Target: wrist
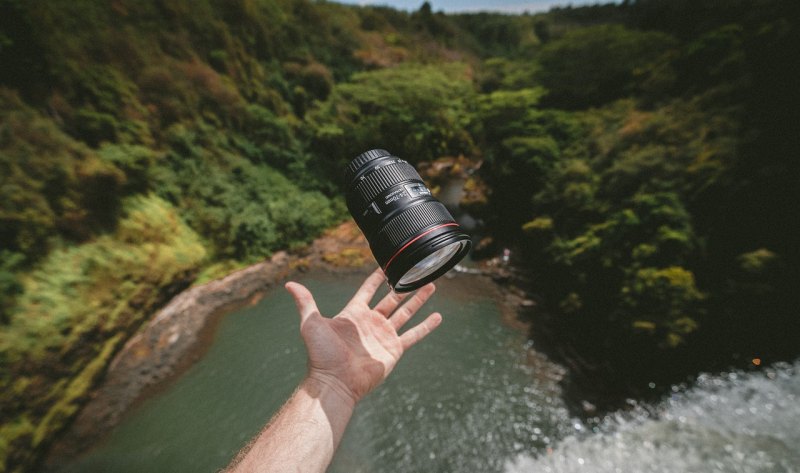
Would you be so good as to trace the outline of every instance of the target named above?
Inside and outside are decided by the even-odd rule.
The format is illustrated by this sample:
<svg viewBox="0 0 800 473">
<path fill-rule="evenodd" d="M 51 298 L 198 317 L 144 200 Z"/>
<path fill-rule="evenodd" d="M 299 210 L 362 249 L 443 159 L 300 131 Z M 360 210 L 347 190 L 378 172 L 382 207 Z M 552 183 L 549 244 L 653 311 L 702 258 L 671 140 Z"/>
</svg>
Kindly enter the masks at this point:
<svg viewBox="0 0 800 473">
<path fill-rule="evenodd" d="M 353 410 L 360 399 L 343 383 L 335 377 L 331 375 L 312 370 L 308 374 L 300 386 L 311 396 L 340 403 Z"/>
</svg>

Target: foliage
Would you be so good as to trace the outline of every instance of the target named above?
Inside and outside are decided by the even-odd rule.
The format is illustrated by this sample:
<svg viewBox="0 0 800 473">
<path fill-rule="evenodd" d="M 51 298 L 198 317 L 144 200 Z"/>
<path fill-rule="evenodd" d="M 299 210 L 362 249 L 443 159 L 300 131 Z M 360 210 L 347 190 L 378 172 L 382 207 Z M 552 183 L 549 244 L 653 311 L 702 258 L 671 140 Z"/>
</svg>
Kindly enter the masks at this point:
<svg viewBox="0 0 800 473">
<path fill-rule="evenodd" d="M 381 147 L 396 151 L 411 162 L 428 161 L 444 155 L 454 155 L 472 152 L 473 144 L 466 130 L 469 120 L 469 106 L 473 92 L 467 66 L 459 64 L 433 66 L 407 65 L 355 74 L 349 82 L 337 84 L 330 98 L 310 119 L 314 125 L 313 147 L 319 155 L 327 157 L 326 168 L 330 169 L 330 175 L 338 177 L 347 161 L 365 150 Z M 329 155 L 333 150 L 335 157 Z"/>
<path fill-rule="evenodd" d="M 365 150 L 382 146 L 416 164 L 450 156 L 482 163 L 478 176 L 470 176 L 465 186 L 487 183 L 489 200 L 470 207 L 497 243 L 514 249 L 515 262 L 530 272 L 541 301 L 539 315 L 565 349 L 596 366 L 615 366 L 600 376 L 608 386 L 639 382 L 652 375 L 673 383 L 691 370 L 725 367 L 735 356 L 788 357 L 797 353 L 798 235 L 790 223 L 800 200 L 797 122 L 800 105 L 792 64 L 800 63 L 797 1 L 777 0 L 715 2 L 711 0 L 645 0 L 553 10 L 535 15 L 468 14 L 444 15 L 425 2 L 416 12 L 303 0 L 27 2 L 0 0 L 0 339 L 4 408 L 0 434 L 0 455 L 8 469 L 26 468 L 75 411 L 116 350 L 148 312 L 201 271 L 204 279 L 306 242 L 344 216 L 339 179 L 346 161 Z"/>
<path fill-rule="evenodd" d="M 112 164 L 104 162 L 87 146 L 69 137 L 51 121 L 27 106 L 11 91 L 0 89 L 0 247 L 23 253 L 33 261 L 49 249 L 48 239 L 56 234 L 79 241 L 114 224 L 119 207 L 120 188 L 124 182 L 125 175 Z"/>
<path fill-rule="evenodd" d="M 487 93 L 499 90 L 516 90 L 528 88 L 535 88 L 537 83 L 536 78 L 538 66 L 538 62 L 526 60 L 510 60 L 506 58 L 498 57 L 492 57 L 484 61 L 477 73 L 476 79 L 479 87 L 482 92 Z"/>
<path fill-rule="evenodd" d="M 8 311 L 14 306 L 15 298 L 22 290 L 22 286 L 18 280 L 16 272 L 21 264 L 25 259 L 23 254 L 6 250 L 0 250 L 0 299 L 2 302 L 0 305 L 0 323 L 7 323 L 9 318 Z"/>
<path fill-rule="evenodd" d="M 484 170 L 486 179 L 492 189 L 491 208 L 487 216 L 499 233 L 513 235 L 530 216 L 533 211 L 531 198 L 533 190 L 545 185 L 553 167 L 561 160 L 563 152 L 573 145 L 584 132 L 582 124 L 569 114 L 558 110 L 543 110 L 537 106 L 545 91 L 540 88 L 513 90 L 499 90 L 480 96 L 478 104 L 478 112 L 473 123 L 473 133 L 484 138 L 485 142 L 481 147 L 486 163 Z"/>
<path fill-rule="evenodd" d="M 697 328 L 697 303 L 703 300 L 704 296 L 696 287 L 693 273 L 678 265 L 665 268 L 647 268 L 639 269 L 627 284 L 623 285 L 622 292 L 621 310 L 629 313 L 639 319 L 632 324 L 635 328 L 637 323 L 641 326 L 641 320 L 647 320 L 651 325 L 650 331 L 662 328 L 665 333 L 663 341 L 669 346 L 675 347 L 684 341 L 682 336 L 694 332 Z"/>
<path fill-rule="evenodd" d="M 619 25 L 603 25 L 571 31 L 563 37 L 544 46 L 538 56 L 540 67 L 536 73 L 548 92 L 547 103 L 561 108 L 576 109 L 600 105 L 635 92 L 635 78 L 675 44 L 675 40 L 668 35 L 658 32 L 643 32 L 631 30 Z"/>
<path fill-rule="evenodd" d="M 514 16 L 485 12 L 455 15 L 452 21 L 465 31 L 471 32 L 468 38 L 472 41 L 468 45 L 484 57 L 495 57 L 512 58 L 523 57 L 529 54 L 543 39 L 540 30 L 536 28 L 537 20 L 529 16 Z"/>
<path fill-rule="evenodd" d="M 786 24 L 783 15 L 797 10 L 786 2 L 768 1 L 758 13 L 742 11 L 739 1 L 723 12 L 711 2 L 678 2 L 698 13 L 697 21 L 685 22 L 687 16 L 659 18 L 657 12 L 678 14 L 670 2 L 651 0 L 623 5 L 593 26 L 582 9 L 552 11 L 542 18 L 549 36 L 525 67 L 520 57 L 487 59 L 480 85 L 485 91 L 473 133 L 486 161 L 481 171 L 493 190 L 484 218 L 506 245 L 519 248 L 519 262 L 532 270 L 536 286 L 552 316 L 543 315 L 544 321 L 579 358 L 616 367 L 599 374 L 611 391 L 657 378 L 666 384 L 679 380 L 689 370 L 721 368 L 748 356 L 792 357 L 798 352 L 787 341 L 800 335 L 793 308 L 799 301 L 789 282 L 798 280 L 798 252 L 786 243 L 797 240 L 797 232 L 784 224 L 792 211 L 787 202 L 798 202 L 798 186 L 789 182 L 800 175 L 790 150 L 797 140 L 786 126 L 796 122 L 800 100 L 781 64 L 800 59 L 790 45 L 799 30 Z M 538 84 L 546 92 L 535 99 L 530 90 Z M 514 75 L 523 70 L 534 71 L 527 81 Z M 625 361 L 633 355 L 642 361 L 636 368 Z"/>
<path fill-rule="evenodd" d="M 200 133 L 181 126 L 174 126 L 167 132 L 171 149 L 162 158 L 154 170 L 153 182 L 159 194 L 183 209 L 187 223 L 211 243 L 215 258 L 251 261 L 267 256 L 277 249 L 308 241 L 342 216 L 342 205 L 334 203 L 317 191 L 303 191 L 279 173 L 265 165 L 257 165 L 241 156 L 241 139 L 233 142 L 210 127 L 199 123 Z"/>
<path fill-rule="evenodd" d="M 86 394 L 125 338 L 134 332 L 148 312 L 189 282 L 206 257 L 206 252 L 198 236 L 180 220 L 173 207 L 155 196 L 136 196 L 125 201 L 123 217 L 114 233 L 102 236 L 90 243 L 52 251 L 36 269 L 22 277 L 23 291 L 9 321 L 0 334 L 0 379 L 3 385 L 15 387 L 2 392 L 4 411 L 3 439 L 7 442 L 18 446 L 20 450 L 8 451 L 3 464 L 17 464 L 63 427 L 84 400 Z"/>
</svg>

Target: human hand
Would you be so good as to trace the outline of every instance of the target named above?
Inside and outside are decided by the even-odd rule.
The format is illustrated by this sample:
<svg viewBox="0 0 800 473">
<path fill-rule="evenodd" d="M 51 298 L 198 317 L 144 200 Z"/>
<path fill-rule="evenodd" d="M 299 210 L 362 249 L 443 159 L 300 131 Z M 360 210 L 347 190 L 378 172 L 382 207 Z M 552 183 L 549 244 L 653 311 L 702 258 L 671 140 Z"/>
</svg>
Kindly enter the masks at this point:
<svg viewBox="0 0 800 473">
<path fill-rule="evenodd" d="M 310 291 L 301 284 L 290 282 L 285 286 L 294 299 L 301 317 L 300 331 L 309 355 L 309 378 L 329 386 L 355 404 L 387 377 L 407 349 L 425 337 L 441 323 L 441 313 L 432 313 L 421 323 L 400 335 L 399 331 L 431 296 L 435 290 L 433 283 L 422 287 L 404 304 L 399 305 L 408 294 L 389 293 L 373 308 L 369 308 L 369 302 L 384 280 L 384 273 L 378 268 L 364 282 L 354 296 L 338 315 L 332 318 L 322 317 Z"/>
</svg>

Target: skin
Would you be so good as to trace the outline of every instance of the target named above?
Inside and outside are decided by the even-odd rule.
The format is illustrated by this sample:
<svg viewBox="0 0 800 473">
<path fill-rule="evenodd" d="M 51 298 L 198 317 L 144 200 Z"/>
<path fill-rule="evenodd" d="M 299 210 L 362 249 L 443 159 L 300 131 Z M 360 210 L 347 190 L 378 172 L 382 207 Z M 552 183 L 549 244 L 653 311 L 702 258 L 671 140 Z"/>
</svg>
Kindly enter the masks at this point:
<svg viewBox="0 0 800 473">
<path fill-rule="evenodd" d="M 389 293 L 371 309 L 369 303 L 386 278 L 379 268 L 367 278 L 351 300 L 336 317 L 326 318 L 321 315 L 310 291 L 300 284 L 291 281 L 285 286 L 294 299 L 301 319 L 300 331 L 308 353 L 308 373 L 293 395 L 256 438 L 238 454 L 226 471 L 231 472 L 324 472 L 330 462 L 358 402 L 389 375 L 405 351 L 433 331 L 442 321 L 440 313 L 432 313 L 423 322 L 401 334 L 398 333 L 436 290 L 433 284 L 427 284 L 401 305 L 407 294 Z"/>
</svg>

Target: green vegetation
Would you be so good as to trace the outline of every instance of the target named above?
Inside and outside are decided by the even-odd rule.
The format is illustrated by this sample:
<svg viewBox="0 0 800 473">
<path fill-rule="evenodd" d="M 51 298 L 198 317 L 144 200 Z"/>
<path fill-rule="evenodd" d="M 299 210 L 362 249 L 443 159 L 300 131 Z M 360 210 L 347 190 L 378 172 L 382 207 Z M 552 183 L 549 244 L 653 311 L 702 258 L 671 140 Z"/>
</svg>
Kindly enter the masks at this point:
<svg viewBox="0 0 800 473">
<path fill-rule="evenodd" d="M 539 322 L 562 349 L 594 368 L 596 378 L 621 390 L 677 381 L 694 370 L 720 368 L 754 356 L 769 360 L 797 355 L 799 239 L 793 222 L 800 190 L 798 115 L 800 101 L 790 65 L 798 63 L 798 5 L 788 0 L 745 1 L 643 0 L 517 16 L 487 14 L 443 15 L 425 4 L 414 13 L 305 0 L 27 2 L 0 0 L 0 381 L 0 470 L 21 471 L 31 466 L 78 409 L 118 348 L 158 306 L 185 286 L 307 242 L 346 215 L 339 193 L 341 167 L 350 157 L 369 148 L 384 147 L 417 164 L 445 157 L 484 162 L 468 185 L 491 190 L 472 210 L 498 245 L 513 247 L 517 264 L 532 274 L 532 289 L 541 295 Z"/>
<path fill-rule="evenodd" d="M 79 408 L 92 384 L 101 374 L 115 352 L 146 316 L 175 291 L 188 285 L 207 255 L 199 236 L 183 223 L 172 206 L 158 197 L 137 195 L 123 201 L 123 215 L 114 231 L 81 245 L 54 249 L 36 267 L 21 278 L 22 291 L 11 319 L 0 334 L 0 379 L 6 387 L 0 396 L 5 413 L 19 413 L 12 423 L 2 425 L 3 452 L 11 462 L 24 462 L 28 449 L 38 447 L 65 423 Z"/>
<path fill-rule="evenodd" d="M 350 159 L 365 150 L 381 146 L 391 149 L 403 149 L 405 158 L 412 162 L 431 161 L 441 156 L 449 156 L 472 152 L 474 148 L 466 128 L 470 119 L 470 105 L 474 100 L 474 92 L 465 64 L 451 63 L 439 65 L 403 65 L 392 68 L 354 74 L 348 82 L 336 85 L 330 98 L 310 118 L 315 125 L 314 145 L 321 155 L 328 150 L 343 150 L 343 155 L 332 161 L 334 175 L 338 175 Z"/>
<path fill-rule="evenodd" d="M 758 10 L 736 1 L 723 9 L 712 2 L 673 2 L 652 0 L 607 7 L 556 10 L 530 19 L 542 34 L 539 48 L 510 50 L 505 56 L 485 59 L 486 73 L 477 77 L 484 94 L 473 136 L 486 161 L 482 171 L 493 192 L 484 216 L 507 246 L 517 247 L 521 263 L 531 269 L 534 290 L 544 296 L 537 326 L 546 327 L 558 349 L 589 388 L 615 396 L 646 392 L 649 381 L 665 387 L 698 370 L 721 369 L 756 358 L 781 359 L 796 356 L 800 325 L 796 316 L 798 270 L 797 231 L 787 224 L 799 199 L 800 166 L 795 158 L 800 97 L 785 66 L 800 59 L 794 45 L 800 34 L 789 18 L 798 19 L 798 7 L 782 1 L 764 2 Z"/>
</svg>

